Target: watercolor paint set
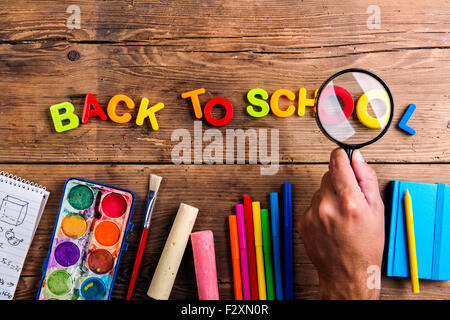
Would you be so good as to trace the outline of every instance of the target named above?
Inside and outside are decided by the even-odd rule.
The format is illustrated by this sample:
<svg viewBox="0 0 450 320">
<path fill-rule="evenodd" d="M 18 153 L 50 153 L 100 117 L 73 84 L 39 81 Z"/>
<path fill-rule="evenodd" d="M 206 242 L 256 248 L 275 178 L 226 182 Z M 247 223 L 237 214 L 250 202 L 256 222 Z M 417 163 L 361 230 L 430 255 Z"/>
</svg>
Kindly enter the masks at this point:
<svg viewBox="0 0 450 320">
<path fill-rule="evenodd" d="M 127 249 L 127 233 L 132 229 L 133 225 L 130 221 L 135 201 L 135 194 L 131 191 L 120 188 L 78 178 L 70 178 L 66 181 L 48 255 L 43 265 L 43 274 L 37 299 L 42 300 L 52 299 L 63 300 L 105 300 L 110 299 L 122 252 Z"/>
</svg>

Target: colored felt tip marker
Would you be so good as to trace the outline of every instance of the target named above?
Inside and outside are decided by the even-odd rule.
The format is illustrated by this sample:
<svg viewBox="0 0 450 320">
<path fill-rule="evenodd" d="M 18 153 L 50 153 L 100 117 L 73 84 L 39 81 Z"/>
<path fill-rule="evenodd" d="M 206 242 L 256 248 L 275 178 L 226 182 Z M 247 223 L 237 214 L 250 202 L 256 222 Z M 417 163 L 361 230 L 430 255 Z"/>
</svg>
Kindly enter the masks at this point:
<svg viewBox="0 0 450 320">
<path fill-rule="evenodd" d="M 244 210 L 246 231 L 247 243 L 248 261 L 250 281 L 251 295 L 252 300 L 259 300 L 258 283 L 257 270 L 256 263 L 255 240 L 254 233 L 253 218 L 251 197 L 247 196 L 243 198 L 244 204 Z"/>
<path fill-rule="evenodd" d="M 415 238 L 414 227 L 413 214 L 412 199 L 408 189 L 406 189 L 406 193 L 404 197 L 404 201 L 406 221 L 407 232 L 408 244 L 409 257 L 412 288 L 413 293 L 419 293 L 420 291 L 418 273 L 417 258 L 416 251 Z"/>
<path fill-rule="evenodd" d="M 292 187 L 291 183 L 283 183 L 283 195 L 284 229 L 284 264 L 285 286 L 285 300 L 293 300 L 293 258 L 292 235 Z"/>
<path fill-rule="evenodd" d="M 247 248 L 246 234 L 244 213 L 244 209 L 242 204 L 238 204 L 235 206 L 236 212 L 237 223 L 238 229 L 239 245 L 241 268 L 242 281 L 243 295 L 243 300 L 251 300 L 250 282 L 249 275 Z"/>
<path fill-rule="evenodd" d="M 270 216 L 271 220 L 272 238 L 273 242 L 273 253 L 274 275 L 275 284 L 276 300 L 283 300 L 284 295 L 283 288 L 282 268 L 281 259 L 280 233 L 279 207 L 278 193 L 272 192 L 270 195 L 270 204 L 271 212 Z"/>
<path fill-rule="evenodd" d="M 263 243 L 261 219 L 260 204 L 259 200 L 252 203 L 253 221 L 254 227 L 255 245 L 256 259 L 258 286 L 259 300 L 267 300 L 266 293 L 265 273 L 264 264 Z"/>
<path fill-rule="evenodd" d="M 237 220 L 235 215 L 230 215 L 228 218 L 229 222 L 230 234 L 231 254 L 232 260 L 233 274 L 234 286 L 234 290 L 235 300 L 243 300 L 242 288 L 241 273 L 240 262 L 239 241 L 238 237 Z"/>
<path fill-rule="evenodd" d="M 269 214 L 268 209 L 261 209 L 261 221 L 262 229 L 263 245 L 264 259 L 266 282 L 266 286 L 267 300 L 275 300 L 275 292 L 273 274 L 272 269 L 271 238 L 270 231 Z"/>
</svg>

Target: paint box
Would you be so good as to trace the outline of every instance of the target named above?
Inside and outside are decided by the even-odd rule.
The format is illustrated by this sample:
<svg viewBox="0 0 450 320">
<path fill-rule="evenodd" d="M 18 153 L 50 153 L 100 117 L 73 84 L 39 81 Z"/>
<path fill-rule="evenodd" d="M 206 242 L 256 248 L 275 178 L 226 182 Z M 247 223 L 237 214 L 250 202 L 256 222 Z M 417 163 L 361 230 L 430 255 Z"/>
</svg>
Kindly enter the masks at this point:
<svg viewBox="0 0 450 320">
<path fill-rule="evenodd" d="M 105 300 L 110 299 L 122 252 L 127 249 L 127 233 L 134 227 L 130 222 L 135 200 L 135 195 L 132 191 L 78 178 L 69 178 L 65 184 L 58 214 L 48 254 L 43 266 L 43 274 L 37 299 L 42 300 L 52 299 L 63 300 Z"/>
</svg>

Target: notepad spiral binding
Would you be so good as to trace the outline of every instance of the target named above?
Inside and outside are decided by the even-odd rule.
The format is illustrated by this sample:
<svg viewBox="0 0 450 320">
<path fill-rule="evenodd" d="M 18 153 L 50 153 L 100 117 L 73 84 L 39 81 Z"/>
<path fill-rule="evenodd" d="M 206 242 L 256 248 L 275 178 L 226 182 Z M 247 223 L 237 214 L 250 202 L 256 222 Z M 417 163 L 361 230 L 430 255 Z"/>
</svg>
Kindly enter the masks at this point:
<svg viewBox="0 0 450 320">
<path fill-rule="evenodd" d="M 0 182 L 3 183 L 7 183 L 14 186 L 28 190 L 33 192 L 37 192 L 42 194 L 46 191 L 46 187 L 37 184 L 33 182 L 14 175 L 7 173 L 9 172 L 0 171 Z"/>
</svg>

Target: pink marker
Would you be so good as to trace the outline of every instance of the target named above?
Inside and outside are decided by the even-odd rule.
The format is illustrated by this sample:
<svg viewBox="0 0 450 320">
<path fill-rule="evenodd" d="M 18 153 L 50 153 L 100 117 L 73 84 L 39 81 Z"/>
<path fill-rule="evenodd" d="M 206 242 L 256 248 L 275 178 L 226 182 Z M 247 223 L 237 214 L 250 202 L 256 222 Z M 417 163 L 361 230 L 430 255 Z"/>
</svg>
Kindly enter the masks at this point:
<svg viewBox="0 0 450 320">
<path fill-rule="evenodd" d="M 193 252 L 196 277 L 199 300 L 219 300 L 219 296 L 217 276 L 214 243 L 213 232 L 209 230 L 197 232 L 191 234 L 191 240 Z"/>
<path fill-rule="evenodd" d="M 250 282 L 249 275 L 248 263 L 247 248 L 247 244 L 245 226 L 244 210 L 242 204 L 238 204 L 235 206 L 236 212 L 237 223 L 238 229 L 239 242 L 240 254 L 241 268 L 242 276 L 243 296 L 244 300 L 251 300 Z"/>
</svg>

